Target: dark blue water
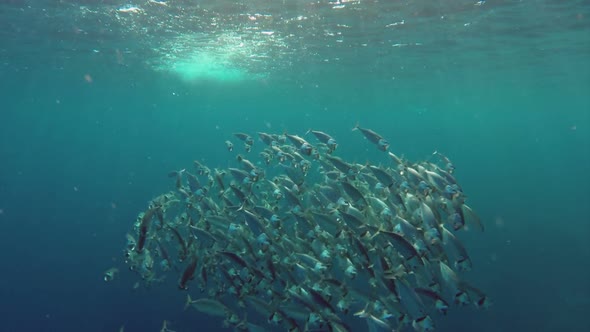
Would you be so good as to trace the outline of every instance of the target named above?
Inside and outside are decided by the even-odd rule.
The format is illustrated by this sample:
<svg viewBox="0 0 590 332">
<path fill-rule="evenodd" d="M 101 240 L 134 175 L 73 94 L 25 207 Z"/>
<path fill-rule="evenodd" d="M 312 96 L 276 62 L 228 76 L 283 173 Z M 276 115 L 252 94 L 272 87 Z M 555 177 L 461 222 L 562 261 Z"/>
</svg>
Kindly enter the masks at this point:
<svg viewBox="0 0 590 332">
<path fill-rule="evenodd" d="M 325 1 L 251 2 L 168 1 L 167 5 L 136 1 L 138 12 L 121 11 L 122 1 L 107 1 L 3 1 L 0 6 L 0 251 L 2 258 L 0 278 L 0 331 L 119 331 L 158 331 L 165 319 L 175 331 L 222 328 L 220 321 L 183 309 L 185 296 L 171 279 L 149 289 L 132 289 L 137 277 L 126 269 L 122 259 L 126 233 L 151 198 L 172 188 L 167 172 L 189 166 L 196 159 L 212 167 L 228 167 L 231 162 L 222 143 L 235 132 L 287 132 L 303 134 L 310 127 L 328 132 L 339 141 L 341 155 L 361 163 L 383 157 L 350 129 L 358 122 L 387 136 L 393 151 L 412 160 L 426 159 L 435 149 L 451 157 L 457 168 L 457 177 L 486 227 L 486 232 L 460 234 L 475 263 L 467 278 L 489 294 L 495 303 L 488 311 L 455 307 L 447 317 L 437 317 L 439 331 L 574 331 L 587 329 L 586 315 L 590 312 L 590 103 L 590 7 L 587 1 L 486 1 L 457 1 L 452 5 L 432 1 L 345 2 L 343 8 Z M 102 280 L 102 272 L 113 266 L 121 268 L 120 277 L 108 284 Z"/>
</svg>

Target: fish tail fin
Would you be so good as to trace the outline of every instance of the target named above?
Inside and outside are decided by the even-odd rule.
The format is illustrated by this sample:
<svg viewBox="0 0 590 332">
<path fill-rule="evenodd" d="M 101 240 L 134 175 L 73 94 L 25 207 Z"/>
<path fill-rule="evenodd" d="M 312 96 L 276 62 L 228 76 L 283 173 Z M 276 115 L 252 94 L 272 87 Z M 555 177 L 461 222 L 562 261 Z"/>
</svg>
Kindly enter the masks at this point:
<svg viewBox="0 0 590 332">
<path fill-rule="evenodd" d="M 306 132 L 305 135 L 308 135 L 312 130 L 310 127 Z"/>
<path fill-rule="evenodd" d="M 360 128 L 358 120 L 355 125 L 352 129 L 352 131 L 358 130 Z"/>
<path fill-rule="evenodd" d="M 381 234 L 383 230 L 383 229 L 382 225 L 376 226 L 368 224 L 364 225 L 367 227 L 368 231 L 372 231 L 373 233 L 374 234 L 370 235 L 370 239 L 372 239 Z"/>
<path fill-rule="evenodd" d="M 367 310 L 369 305 L 368 303 L 363 309 L 353 314 L 353 315 L 358 317 L 367 318 L 369 314 Z"/>
<path fill-rule="evenodd" d="M 470 207 L 465 204 L 462 204 L 461 207 L 462 211 L 465 216 L 465 221 L 466 225 L 468 223 L 473 225 L 481 232 L 485 231 L 484 230 L 484 226 L 483 224 L 477 215 Z"/>
<path fill-rule="evenodd" d="M 246 201 L 242 202 L 242 205 L 241 203 L 239 207 L 236 211 L 236 212 L 245 211 L 246 203 Z"/>
<path fill-rule="evenodd" d="M 185 303 L 184 310 L 188 310 L 187 309 L 192 303 L 193 302 L 191 297 L 190 294 L 187 294 L 187 299 Z"/>
</svg>

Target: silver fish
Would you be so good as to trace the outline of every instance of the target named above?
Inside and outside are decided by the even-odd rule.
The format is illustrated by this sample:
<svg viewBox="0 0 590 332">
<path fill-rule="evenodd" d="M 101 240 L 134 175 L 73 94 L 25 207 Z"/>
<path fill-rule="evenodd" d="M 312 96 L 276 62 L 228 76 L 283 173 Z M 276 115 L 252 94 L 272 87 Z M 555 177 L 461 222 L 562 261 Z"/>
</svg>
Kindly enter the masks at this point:
<svg viewBox="0 0 590 332">
<path fill-rule="evenodd" d="M 356 131 L 354 130 L 359 130 L 368 140 L 377 145 L 378 149 L 382 151 L 386 151 L 389 147 L 389 142 L 386 140 L 380 135 L 373 131 L 369 129 L 360 127 L 358 124 L 351 130 Z"/>
</svg>

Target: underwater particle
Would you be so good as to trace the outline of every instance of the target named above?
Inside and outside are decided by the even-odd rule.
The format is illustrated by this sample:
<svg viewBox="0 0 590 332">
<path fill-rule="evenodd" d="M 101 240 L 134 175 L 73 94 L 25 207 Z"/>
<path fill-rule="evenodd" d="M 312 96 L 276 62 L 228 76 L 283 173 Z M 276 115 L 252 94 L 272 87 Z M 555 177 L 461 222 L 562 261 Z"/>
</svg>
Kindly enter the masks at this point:
<svg viewBox="0 0 590 332">
<path fill-rule="evenodd" d="M 90 84 L 93 83 L 93 79 L 91 75 L 89 74 L 85 74 L 84 76 L 84 80 L 88 83 Z"/>
</svg>

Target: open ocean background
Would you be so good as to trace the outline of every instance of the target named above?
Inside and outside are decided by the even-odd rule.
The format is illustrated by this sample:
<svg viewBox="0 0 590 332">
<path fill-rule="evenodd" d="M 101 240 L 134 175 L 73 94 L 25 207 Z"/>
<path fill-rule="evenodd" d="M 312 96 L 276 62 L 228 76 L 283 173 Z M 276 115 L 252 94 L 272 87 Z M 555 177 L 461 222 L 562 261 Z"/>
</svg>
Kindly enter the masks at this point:
<svg viewBox="0 0 590 332">
<path fill-rule="evenodd" d="M 414 161 L 426 159 L 436 150 L 448 155 L 457 167 L 457 177 L 487 229 L 484 233 L 469 232 L 461 235 L 475 266 L 466 277 L 490 296 L 495 304 L 487 311 L 454 307 L 447 317 L 436 317 L 438 331 L 586 331 L 590 312 L 590 7 L 589 1 L 534 0 L 530 1 L 350 1 L 339 4 L 322 1 L 167 1 L 167 5 L 146 1 L 44 1 L 8 0 L 0 4 L 0 331 L 119 331 L 159 331 L 165 319 L 176 332 L 221 330 L 220 321 L 183 308 L 185 293 L 177 289 L 175 278 L 150 289 L 132 289 L 137 277 L 126 269 L 122 259 L 126 233 L 151 198 L 174 187 L 166 173 L 189 166 L 196 159 L 213 168 L 236 165 L 223 144 L 235 132 L 304 133 L 310 128 L 328 132 L 340 142 L 337 154 L 359 162 L 389 162 L 384 155 L 351 129 L 357 122 L 382 134 L 391 142 L 391 150 Z M 121 269 L 120 278 L 105 284 L 102 272 L 114 266 Z"/>
</svg>

